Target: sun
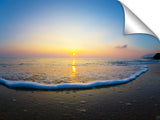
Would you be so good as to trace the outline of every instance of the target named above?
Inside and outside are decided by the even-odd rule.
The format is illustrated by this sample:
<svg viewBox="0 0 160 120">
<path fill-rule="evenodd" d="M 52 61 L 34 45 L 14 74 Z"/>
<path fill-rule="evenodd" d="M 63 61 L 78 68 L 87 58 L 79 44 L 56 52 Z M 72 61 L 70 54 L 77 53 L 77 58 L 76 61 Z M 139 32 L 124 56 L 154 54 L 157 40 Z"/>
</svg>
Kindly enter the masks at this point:
<svg viewBox="0 0 160 120">
<path fill-rule="evenodd" d="M 76 56 L 76 53 L 74 52 L 71 54 L 74 56 Z"/>
</svg>

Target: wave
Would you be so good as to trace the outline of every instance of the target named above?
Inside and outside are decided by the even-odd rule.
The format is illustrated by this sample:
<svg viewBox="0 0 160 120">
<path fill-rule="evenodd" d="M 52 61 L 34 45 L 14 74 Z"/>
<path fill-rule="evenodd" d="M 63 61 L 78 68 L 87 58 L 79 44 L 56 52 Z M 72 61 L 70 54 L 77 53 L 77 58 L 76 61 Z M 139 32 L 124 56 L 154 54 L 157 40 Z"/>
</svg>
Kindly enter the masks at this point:
<svg viewBox="0 0 160 120">
<path fill-rule="evenodd" d="M 160 60 L 148 59 L 135 59 L 135 60 L 121 61 L 113 61 L 109 62 L 109 64 L 114 65 L 140 65 L 149 64 L 160 63 Z"/>
<path fill-rule="evenodd" d="M 23 88 L 45 90 L 50 90 L 67 89 L 84 89 L 96 87 L 103 86 L 109 86 L 121 84 L 127 83 L 135 79 L 139 76 L 147 71 L 148 71 L 148 67 L 145 65 L 140 65 L 139 67 L 141 70 L 136 73 L 128 78 L 120 80 L 109 80 L 97 81 L 85 83 L 73 83 L 57 84 L 52 84 L 50 85 L 37 83 L 35 82 L 19 81 L 11 81 L 0 78 L 0 83 L 8 87 L 15 88 Z"/>
</svg>

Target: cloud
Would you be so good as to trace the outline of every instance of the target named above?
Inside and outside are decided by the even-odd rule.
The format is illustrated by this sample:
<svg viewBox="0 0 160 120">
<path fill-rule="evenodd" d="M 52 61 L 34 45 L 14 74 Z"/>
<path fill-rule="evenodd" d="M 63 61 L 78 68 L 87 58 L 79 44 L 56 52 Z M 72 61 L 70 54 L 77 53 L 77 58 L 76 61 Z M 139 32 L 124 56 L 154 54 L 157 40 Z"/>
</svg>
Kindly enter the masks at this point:
<svg viewBox="0 0 160 120">
<path fill-rule="evenodd" d="M 124 49 L 122 48 L 127 48 L 129 46 L 126 44 L 122 45 L 120 45 L 115 47 L 115 48 Z"/>
</svg>

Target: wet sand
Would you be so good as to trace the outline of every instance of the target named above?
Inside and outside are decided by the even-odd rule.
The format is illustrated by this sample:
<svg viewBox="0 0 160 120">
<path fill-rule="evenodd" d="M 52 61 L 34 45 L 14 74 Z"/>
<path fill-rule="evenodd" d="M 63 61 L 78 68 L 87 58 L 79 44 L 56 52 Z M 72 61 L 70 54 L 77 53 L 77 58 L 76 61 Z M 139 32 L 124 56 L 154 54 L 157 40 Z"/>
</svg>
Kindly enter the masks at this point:
<svg viewBox="0 0 160 120">
<path fill-rule="evenodd" d="M 149 71 L 143 74 L 135 80 L 125 84 L 114 86 L 84 90 L 74 90 L 52 91 L 43 91 L 21 90 L 11 89 L 4 86 L 0 84 L 0 120 L 46 120 L 44 119 L 53 120 L 159 120 L 160 118 L 160 64 L 153 64 L 149 66 Z"/>
</svg>

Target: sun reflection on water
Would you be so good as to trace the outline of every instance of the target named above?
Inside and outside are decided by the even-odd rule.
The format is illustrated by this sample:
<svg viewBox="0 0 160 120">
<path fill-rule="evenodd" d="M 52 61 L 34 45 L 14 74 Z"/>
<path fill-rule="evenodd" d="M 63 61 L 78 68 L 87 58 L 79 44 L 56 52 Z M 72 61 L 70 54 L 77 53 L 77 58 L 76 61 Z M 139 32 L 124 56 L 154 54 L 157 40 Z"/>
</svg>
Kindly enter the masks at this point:
<svg viewBox="0 0 160 120">
<path fill-rule="evenodd" d="M 72 63 L 72 75 L 71 73 L 72 82 L 76 82 L 75 77 L 76 79 L 76 68 L 75 64 L 76 64 L 75 58 L 73 58 Z"/>
<path fill-rule="evenodd" d="M 76 62 L 74 57 L 72 61 L 72 66 L 75 66 Z"/>
<path fill-rule="evenodd" d="M 72 77 L 74 75 L 75 77 L 76 73 L 76 67 L 74 66 L 72 66 Z"/>
</svg>

